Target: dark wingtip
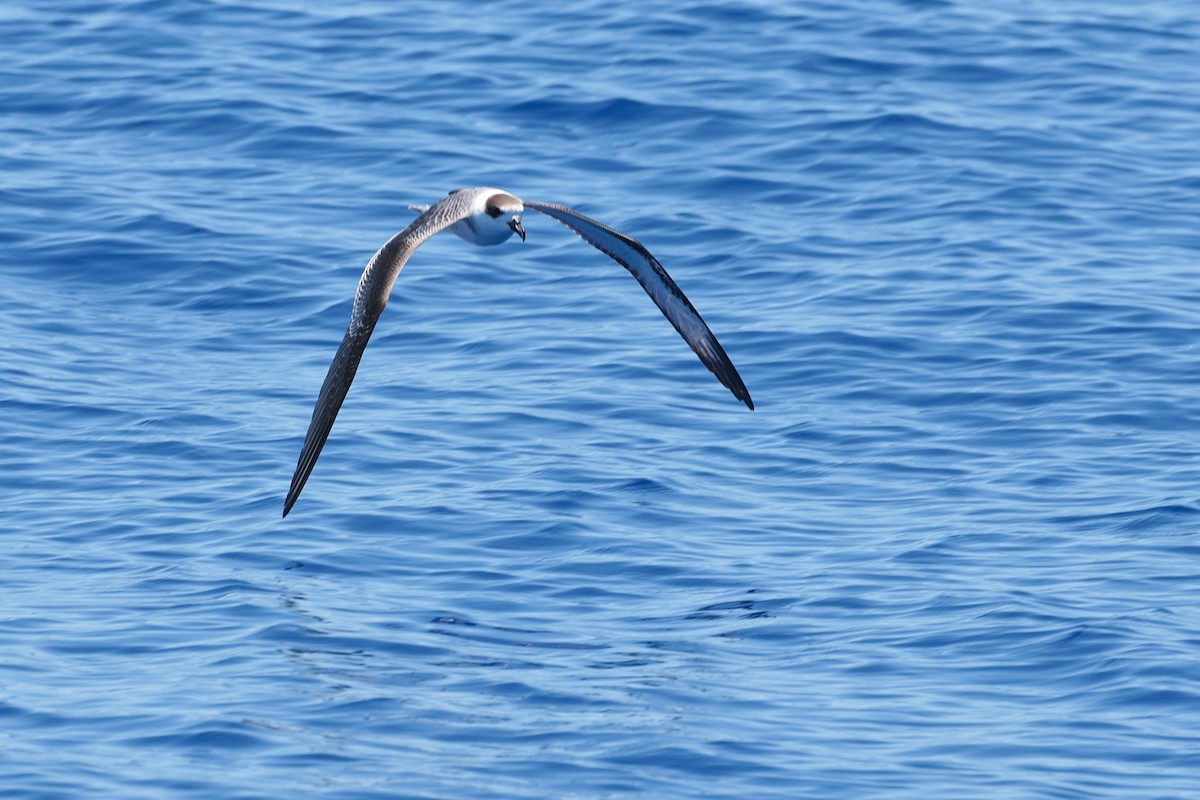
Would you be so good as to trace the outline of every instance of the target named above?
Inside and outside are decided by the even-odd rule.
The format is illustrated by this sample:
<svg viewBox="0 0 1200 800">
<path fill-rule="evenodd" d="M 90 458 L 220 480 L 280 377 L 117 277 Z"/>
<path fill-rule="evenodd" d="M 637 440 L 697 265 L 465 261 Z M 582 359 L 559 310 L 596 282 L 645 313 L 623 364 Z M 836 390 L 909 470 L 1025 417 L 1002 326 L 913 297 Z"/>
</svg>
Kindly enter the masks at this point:
<svg viewBox="0 0 1200 800">
<path fill-rule="evenodd" d="M 286 518 L 294 505 L 298 498 L 298 493 L 293 490 L 288 492 L 283 508 L 282 517 Z"/>
<path fill-rule="evenodd" d="M 686 340 L 703 363 L 732 394 L 737 399 L 745 404 L 751 412 L 756 408 L 749 392 L 736 368 L 716 338 L 706 326 L 705 334 L 698 340 Z"/>
<path fill-rule="evenodd" d="M 727 387 L 735 397 L 746 405 L 752 412 L 755 408 L 754 403 L 748 391 L 740 380 L 739 375 L 735 386 L 732 381 Z"/>
<path fill-rule="evenodd" d="M 300 452 L 300 465 L 296 469 L 296 474 L 292 476 L 292 486 L 288 490 L 288 498 L 283 500 L 283 516 L 287 517 L 288 513 L 300 498 L 300 492 L 304 491 L 304 486 L 308 481 L 308 475 L 312 475 L 312 468 L 317 459 L 316 455 L 309 459 L 304 458 L 308 455 L 308 441 L 305 440 L 305 450 Z M 307 460 L 307 469 L 301 468 Z M 317 450 L 318 456 L 320 452 L 319 446 Z"/>
<path fill-rule="evenodd" d="M 311 474 L 350 386 L 378 316 L 377 312 L 358 327 L 351 325 L 339 346 L 321 388 L 284 505 L 282 516 L 286 517 L 296 502 Z"/>
</svg>

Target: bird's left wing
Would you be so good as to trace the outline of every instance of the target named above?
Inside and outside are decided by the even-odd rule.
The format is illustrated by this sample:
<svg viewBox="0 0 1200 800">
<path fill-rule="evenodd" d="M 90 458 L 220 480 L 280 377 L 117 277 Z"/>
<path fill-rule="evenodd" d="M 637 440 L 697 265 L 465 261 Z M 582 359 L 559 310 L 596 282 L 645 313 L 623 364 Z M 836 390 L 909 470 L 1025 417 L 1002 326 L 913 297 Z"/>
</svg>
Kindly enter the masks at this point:
<svg viewBox="0 0 1200 800">
<path fill-rule="evenodd" d="M 524 206 L 556 219 L 589 243 L 625 267 L 635 278 L 705 365 L 735 396 L 753 410 L 754 405 L 749 393 L 736 369 L 715 336 L 682 291 L 658 261 L 640 242 L 612 228 L 560 204 L 522 200 Z"/>
</svg>

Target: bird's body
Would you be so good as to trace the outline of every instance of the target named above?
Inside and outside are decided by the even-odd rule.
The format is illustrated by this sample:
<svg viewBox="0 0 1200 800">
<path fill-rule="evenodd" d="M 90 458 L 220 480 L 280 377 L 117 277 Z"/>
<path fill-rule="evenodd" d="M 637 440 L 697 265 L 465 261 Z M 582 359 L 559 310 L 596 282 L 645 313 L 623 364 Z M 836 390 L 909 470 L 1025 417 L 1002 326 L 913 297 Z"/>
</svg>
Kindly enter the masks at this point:
<svg viewBox="0 0 1200 800">
<path fill-rule="evenodd" d="M 499 245 L 516 233 L 523 241 L 526 235 L 520 217 L 528 207 L 556 219 L 630 271 L 702 361 L 733 394 L 753 410 L 751 397 L 728 356 L 690 302 L 654 257 L 636 240 L 559 204 L 525 201 L 493 187 L 454 190 L 432 206 L 411 206 L 420 216 L 386 243 L 368 263 L 360 279 L 349 324 L 320 391 L 283 510 L 284 517 L 290 511 L 310 475 L 352 381 L 366 346 L 403 265 L 426 239 L 447 229 L 469 242 L 482 246 Z"/>
<path fill-rule="evenodd" d="M 482 246 L 498 245 L 509 239 L 514 232 L 518 232 L 524 241 L 525 235 L 520 225 L 520 215 L 523 210 L 523 205 L 520 200 L 497 189 L 484 187 L 479 189 L 457 190 L 449 196 L 464 195 L 463 202 L 467 204 L 467 216 L 450 227 L 451 232 L 471 243 Z"/>
</svg>

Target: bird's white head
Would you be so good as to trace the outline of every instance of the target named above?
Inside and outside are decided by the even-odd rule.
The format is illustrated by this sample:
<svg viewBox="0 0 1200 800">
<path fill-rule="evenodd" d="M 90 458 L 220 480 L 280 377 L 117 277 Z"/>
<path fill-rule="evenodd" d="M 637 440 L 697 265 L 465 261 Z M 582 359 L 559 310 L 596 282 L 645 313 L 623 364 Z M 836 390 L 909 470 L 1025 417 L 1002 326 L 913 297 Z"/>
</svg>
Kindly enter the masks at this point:
<svg viewBox="0 0 1200 800">
<path fill-rule="evenodd" d="M 485 205 L 485 212 L 488 217 L 503 224 L 507 231 L 499 241 L 505 240 L 513 233 L 518 234 L 523 242 L 527 238 L 521 223 L 521 215 L 524 210 L 523 203 L 517 198 L 501 191 L 487 198 Z"/>
<path fill-rule="evenodd" d="M 526 235 L 520 219 L 525 207 L 519 199 L 503 191 L 487 187 L 463 191 L 471 192 L 468 216 L 450 229 L 465 240 L 481 246 L 496 245 L 508 240 L 515 232 L 524 242 Z"/>
</svg>

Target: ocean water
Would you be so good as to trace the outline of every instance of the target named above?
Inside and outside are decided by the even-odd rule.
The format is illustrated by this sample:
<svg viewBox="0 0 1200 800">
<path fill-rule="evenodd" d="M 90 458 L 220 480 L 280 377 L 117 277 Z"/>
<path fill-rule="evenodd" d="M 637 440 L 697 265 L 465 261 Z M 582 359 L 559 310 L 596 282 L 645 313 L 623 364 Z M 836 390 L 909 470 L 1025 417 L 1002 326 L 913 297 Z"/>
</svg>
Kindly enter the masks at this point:
<svg viewBox="0 0 1200 800">
<path fill-rule="evenodd" d="M 962 1 L 529 3 L 155 0 L 119 3 L 10 1 L 0 8 L 0 790 L 2 798 L 888 798 L 1194 798 L 1200 796 L 1200 84 L 1200 7 L 1189 3 Z M 314 475 L 288 519 L 279 514 L 317 391 L 346 324 L 357 278 L 374 250 L 412 218 L 406 207 L 475 184 L 569 205 L 637 237 L 663 262 L 718 335 L 757 402 L 751 413 L 713 379 L 625 272 L 549 218 L 527 215 L 528 242 L 479 249 L 446 234 L 428 242 L 405 268 Z"/>
</svg>

